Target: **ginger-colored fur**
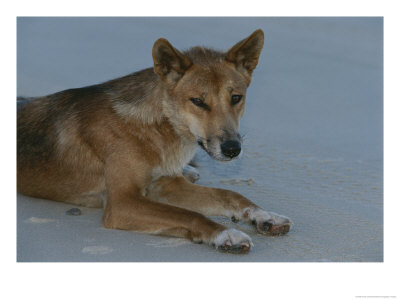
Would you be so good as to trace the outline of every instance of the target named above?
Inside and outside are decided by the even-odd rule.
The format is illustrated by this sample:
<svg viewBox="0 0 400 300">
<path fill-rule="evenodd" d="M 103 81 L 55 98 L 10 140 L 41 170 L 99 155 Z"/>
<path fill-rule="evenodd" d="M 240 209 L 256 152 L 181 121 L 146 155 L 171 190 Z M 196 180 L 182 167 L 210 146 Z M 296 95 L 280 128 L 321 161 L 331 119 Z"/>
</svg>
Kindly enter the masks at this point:
<svg viewBox="0 0 400 300">
<path fill-rule="evenodd" d="M 249 237 L 239 231 L 230 230 L 208 219 L 203 215 L 222 215 L 237 220 L 253 221 L 260 232 L 284 234 L 289 230 L 290 221 L 283 217 L 264 211 L 244 197 L 234 192 L 194 185 L 182 177 L 182 169 L 193 158 L 198 144 L 212 157 L 218 160 L 232 160 L 240 151 L 239 119 L 243 116 L 246 99 L 246 91 L 263 46 L 263 32 L 258 30 L 226 52 L 220 52 L 200 47 L 196 47 L 182 53 L 176 49 L 165 39 L 156 40 L 153 49 L 154 67 L 147 69 L 98 85 L 68 90 L 35 99 L 18 109 L 18 191 L 26 195 L 92 207 L 104 207 L 103 225 L 107 227 L 189 238 L 194 241 L 213 244 L 219 249 L 234 252 L 247 252 L 252 244 Z"/>
</svg>

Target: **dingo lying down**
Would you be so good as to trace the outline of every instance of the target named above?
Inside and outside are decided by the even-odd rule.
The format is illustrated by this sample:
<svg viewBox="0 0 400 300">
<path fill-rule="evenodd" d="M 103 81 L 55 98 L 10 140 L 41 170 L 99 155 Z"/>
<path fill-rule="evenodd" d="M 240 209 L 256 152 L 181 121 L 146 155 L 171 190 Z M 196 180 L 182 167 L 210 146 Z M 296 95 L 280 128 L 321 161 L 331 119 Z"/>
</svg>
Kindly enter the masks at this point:
<svg viewBox="0 0 400 300">
<path fill-rule="evenodd" d="M 182 176 L 183 167 L 191 161 L 198 145 L 214 159 L 227 162 L 238 156 L 241 151 L 241 137 L 239 133 L 239 121 L 243 114 L 246 100 L 246 92 L 263 46 L 264 36 L 260 29 L 225 52 L 220 52 L 196 46 L 185 52 L 178 51 L 165 39 L 156 40 L 152 51 L 154 67 L 94 86 L 67 90 L 30 101 L 18 109 L 18 191 L 26 195 L 92 207 L 104 207 L 103 225 L 108 228 L 114 228 L 186 238 L 198 243 L 207 243 L 222 251 L 237 253 L 247 253 L 252 245 L 250 237 L 241 231 L 231 229 L 207 219 L 204 215 L 215 216 L 225 216 L 235 221 L 248 221 L 255 225 L 258 232 L 276 235 L 288 233 L 291 223 L 288 218 L 264 210 L 236 192 L 194 185 Z"/>
</svg>

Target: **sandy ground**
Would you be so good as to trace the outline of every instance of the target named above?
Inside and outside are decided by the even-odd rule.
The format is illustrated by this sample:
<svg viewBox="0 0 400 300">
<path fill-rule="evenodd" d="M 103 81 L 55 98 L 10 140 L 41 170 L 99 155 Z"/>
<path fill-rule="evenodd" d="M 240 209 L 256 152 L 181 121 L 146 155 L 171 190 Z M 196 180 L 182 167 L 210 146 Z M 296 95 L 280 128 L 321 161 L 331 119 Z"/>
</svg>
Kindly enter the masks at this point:
<svg viewBox="0 0 400 300">
<path fill-rule="evenodd" d="M 244 231 L 252 237 L 255 247 L 249 254 L 239 256 L 219 253 L 207 245 L 198 245 L 179 239 L 144 235 L 138 233 L 104 229 L 101 225 L 102 210 L 81 208 L 83 215 L 69 216 L 64 213 L 74 206 L 17 195 L 17 262 L 56 261 L 147 261 L 274 262 L 383 262 L 383 39 L 381 18 L 175 18 L 40 19 L 18 18 L 18 96 L 40 96 L 64 89 L 94 84 L 151 66 L 151 46 L 158 37 L 165 37 L 180 50 L 195 45 L 203 45 L 225 50 L 257 28 L 262 28 L 266 36 L 266 43 L 248 95 L 247 109 L 241 125 L 245 135 L 244 156 L 231 164 L 216 163 L 199 150 L 197 157 L 201 177 L 198 184 L 232 189 L 240 192 L 264 208 L 290 217 L 296 224 L 288 235 L 281 237 L 266 237 L 255 233 L 251 227 L 244 224 L 234 224 L 223 218 L 215 220 Z"/>
</svg>

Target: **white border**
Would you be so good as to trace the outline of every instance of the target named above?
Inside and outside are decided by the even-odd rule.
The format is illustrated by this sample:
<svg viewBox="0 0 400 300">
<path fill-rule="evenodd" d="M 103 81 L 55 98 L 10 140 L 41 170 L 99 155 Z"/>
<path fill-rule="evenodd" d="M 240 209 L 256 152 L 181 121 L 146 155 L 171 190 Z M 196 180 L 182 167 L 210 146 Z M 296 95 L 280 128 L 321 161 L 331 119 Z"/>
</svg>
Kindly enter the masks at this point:
<svg viewBox="0 0 400 300">
<path fill-rule="evenodd" d="M 1 181 L 7 192 L 2 194 L 3 212 L 1 220 L 2 238 L 1 256 L 2 294 L 11 299 L 95 299 L 164 299 L 169 295 L 175 299 L 226 299 L 232 297 L 236 299 L 356 299 L 355 295 L 400 296 L 397 281 L 399 256 L 397 218 L 399 194 L 395 187 L 399 184 L 398 166 L 399 144 L 398 122 L 399 82 L 399 65 L 398 56 L 400 51 L 396 28 L 400 28 L 398 12 L 395 1 L 270 1 L 209 1 L 140 1 L 47 1 L 15 1 L 7 7 L 3 4 L 1 16 L 2 45 L 1 50 L 2 87 L 7 93 L 3 96 L 2 127 L 2 163 L 3 169 Z M 127 264 L 17 264 L 15 246 L 15 129 L 15 125 L 16 57 L 16 16 L 95 16 L 223 16 L 227 15 L 238 16 L 384 16 L 385 36 L 385 217 L 385 263 L 304 263 L 200 264 L 159 264 L 155 263 Z"/>
</svg>

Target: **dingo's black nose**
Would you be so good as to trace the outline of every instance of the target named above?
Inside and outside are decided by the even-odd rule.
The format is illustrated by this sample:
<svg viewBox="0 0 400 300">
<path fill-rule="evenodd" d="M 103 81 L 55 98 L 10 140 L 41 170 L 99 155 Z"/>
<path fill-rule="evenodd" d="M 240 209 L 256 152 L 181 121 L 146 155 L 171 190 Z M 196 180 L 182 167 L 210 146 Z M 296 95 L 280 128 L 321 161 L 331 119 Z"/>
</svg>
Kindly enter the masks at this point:
<svg viewBox="0 0 400 300">
<path fill-rule="evenodd" d="M 241 146 L 240 142 L 233 140 L 229 140 L 221 144 L 221 150 L 224 155 L 231 158 L 236 157 L 241 151 Z"/>
</svg>

